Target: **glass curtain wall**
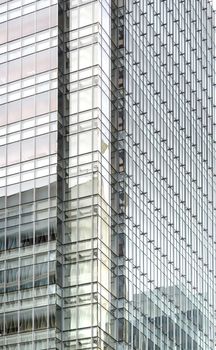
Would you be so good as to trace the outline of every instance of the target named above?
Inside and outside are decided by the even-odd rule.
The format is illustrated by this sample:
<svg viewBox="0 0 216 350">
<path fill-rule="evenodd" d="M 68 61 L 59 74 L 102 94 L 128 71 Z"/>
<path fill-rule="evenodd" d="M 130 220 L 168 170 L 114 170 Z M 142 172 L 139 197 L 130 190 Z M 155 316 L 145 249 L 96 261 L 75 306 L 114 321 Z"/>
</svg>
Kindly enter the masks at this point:
<svg viewBox="0 0 216 350">
<path fill-rule="evenodd" d="M 118 243 L 118 309 L 117 330 L 118 342 L 115 349 L 197 349 L 214 349 L 215 320 L 214 313 L 215 304 L 214 283 L 214 257 L 215 253 L 213 232 L 215 225 L 213 190 L 216 184 L 213 175 L 213 163 L 215 166 L 215 147 L 213 129 L 213 58 L 214 54 L 213 29 L 213 10 L 209 1 L 119 1 L 112 2 L 118 16 L 114 15 L 114 37 L 117 42 L 112 64 L 112 77 L 118 90 L 113 98 L 118 110 L 114 107 L 113 120 L 117 122 L 115 129 L 118 133 L 112 146 L 112 161 L 119 174 L 113 182 L 113 227 Z"/>
<path fill-rule="evenodd" d="M 65 157 L 65 199 L 64 274 L 64 349 L 92 349 L 105 348 L 110 349 L 114 341 L 111 329 L 111 305 L 112 299 L 111 276 L 112 259 L 111 250 L 111 224 L 110 220 L 111 210 L 110 185 L 110 144 L 111 138 L 110 97 L 110 77 L 111 55 L 110 44 L 111 12 L 110 1 L 71 0 L 67 4 L 67 23 L 65 27 L 65 37 L 67 57 L 66 69 L 67 81 L 66 99 L 69 103 L 68 110 L 65 114 L 65 133 L 64 137 Z"/>
<path fill-rule="evenodd" d="M 18 0 L 6 1 L 2 0 L 0 6 L 0 188 L 0 344 L 0 348 L 4 350 L 22 349 L 58 349 L 60 324 L 59 309 L 60 305 L 59 300 L 60 290 L 56 283 L 60 284 L 57 274 L 59 267 L 57 260 L 57 221 L 57 175 L 57 163 L 58 91 L 58 7 L 57 0 L 36 1 Z"/>
</svg>

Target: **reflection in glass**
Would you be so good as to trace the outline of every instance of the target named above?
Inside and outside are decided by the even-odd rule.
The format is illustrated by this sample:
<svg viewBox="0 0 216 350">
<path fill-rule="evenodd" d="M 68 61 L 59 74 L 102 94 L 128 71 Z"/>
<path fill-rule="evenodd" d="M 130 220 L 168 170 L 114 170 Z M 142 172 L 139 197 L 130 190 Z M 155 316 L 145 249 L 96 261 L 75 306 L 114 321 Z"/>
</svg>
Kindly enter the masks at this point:
<svg viewBox="0 0 216 350">
<path fill-rule="evenodd" d="M 40 157 L 45 156 L 49 154 L 49 135 L 45 134 L 47 135 L 42 135 L 37 137 L 36 140 L 36 157 Z"/>
<path fill-rule="evenodd" d="M 20 120 L 21 118 L 21 101 L 19 100 L 17 101 L 15 101 L 8 103 L 8 123 L 12 123 Z"/>
<path fill-rule="evenodd" d="M 22 119 L 26 119 L 31 117 L 35 115 L 35 96 L 31 96 L 22 99 Z"/>
<path fill-rule="evenodd" d="M 34 328 L 35 330 L 40 329 L 42 329 L 47 327 L 47 308 L 45 307 L 41 307 L 43 308 L 38 308 L 34 310 Z"/>
<path fill-rule="evenodd" d="M 10 334 L 17 333 L 18 331 L 18 316 L 17 312 L 13 312 L 15 313 L 9 313 L 5 315 L 5 332 L 6 334 Z"/>
<path fill-rule="evenodd" d="M 20 162 L 20 144 L 19 142 L 15 142 L 7 145 L 7 164 L 9 165 L 14 164 L 18 162 Z"/>
<path fill-rule="evenodd" d="M 32 138 L 24 140 L 23 140 L 21 144 L 21 159 L 22 161 L 26 161 L 34 158 L 34 144 L 35 140 Z"/>
<path fill-rule="evenodd" d="M 31 331 L 32 329 L 32 310 L 24 310 L 20 312 L 20 313 L 19 325 L 20 331 L 24 332 L 22 331 Z"/>
<path fill-rule="evenodd" d="M 6 271 L 6 292 L 10 292 L 18 290 L 18 269 L 16 268 L 14 269 L 10 269 Z"/>
</svg>

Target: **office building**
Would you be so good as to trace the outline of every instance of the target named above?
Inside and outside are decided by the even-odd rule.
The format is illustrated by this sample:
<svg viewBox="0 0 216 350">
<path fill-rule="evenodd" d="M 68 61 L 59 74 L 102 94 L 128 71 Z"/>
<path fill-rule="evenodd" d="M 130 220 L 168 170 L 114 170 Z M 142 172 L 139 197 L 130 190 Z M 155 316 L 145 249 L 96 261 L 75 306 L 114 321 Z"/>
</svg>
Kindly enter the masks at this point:
<svg viewBox="0 0 216 350">
<path fill-rule="evenodd" d="M 143 350 L 213 350 L 215 346 L 215 288 L 216 221 L 215 132 L 214 9 L 209 0 L 93 0 L 1 0 L 0 7 L 0 348 L 4 350 L 79 350 L 83 349 L 124 350 L 134 349 Z"/>
</svg>

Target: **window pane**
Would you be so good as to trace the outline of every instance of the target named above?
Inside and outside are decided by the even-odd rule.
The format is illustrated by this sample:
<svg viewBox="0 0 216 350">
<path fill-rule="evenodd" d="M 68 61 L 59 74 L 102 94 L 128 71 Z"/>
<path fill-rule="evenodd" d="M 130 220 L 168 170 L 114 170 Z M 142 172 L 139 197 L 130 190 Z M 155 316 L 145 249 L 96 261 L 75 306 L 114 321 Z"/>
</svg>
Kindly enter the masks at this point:
<svg viewBox="0 0 216 350">
<path fill-rule="evenodd" d="M 49 93 L 47 92 L 43 92 L 45 93 L 38 94 L 36 97 L 36 115 L 44 114 L 49 112 Z"/>
<path fill-rule="evenodd" d="M 80 7 L 80 18 L 79 16 L 80 22 L 80 27 L 88 25 L 93 23 L 93 5 L 91 2 L 91 4 L 84 6 Z"/>
<path fill-rule="evenodd" d="M 92 219 L 91 217 L 87 217 L 79 220 L 79 240 L 83 240 L 87 239 L 92 238 L 93 232 L 92 223 Z"/>
<path fill-rule="evenodd" d="M 1 251 L 5 249 L 5 230 L 3 229 L 1 230 L 0 231 L 0 251 Z"/>
<path fill-rule="evenodd" d="M 35 73 L 35 54 L 31 55 L 29 55 L 25 57 L 22 58 L 22 77 L 24 78 L 28 76 L 34 75 Z"/>
<path fill-rule="evenodd" d="M 33 267 L 31 266 L 25 266 L 20 269 L 20 289 L 25 289 L 34 287 L 33 286 Z"/>
<path fill-rule="evenodd" d="M 8 62 L 8 80 L 9 82 L 20 79 L 21 77 L 21 60 L 19 59 L 11 61 Z"/>
<path fill-rule="evenodd" d="M 31 117 L 35 115 L 35 98 L 34 96 L 30 96 L 30 97 L 23 99 L 22 100 L 22 119 L 30 118 Z"/>
<path fill-rule="evenodd" d="M 22 225 L 21 228 L 21 246 L 28 246 L 33 244 L 33 224 L 31 223 L 27 223 L 29 224 Z"/>
<path fill-rule="evenodd" d="M 37 11 L 36 15 L 37 15 L 36 23 L 37 31 L 45 30 L 45 29 L 49 28 L 49 7 L 46 8 L 42 10 L 38 11 Z"/>
<path fill-rule="evenodd" d="M 79 111 L 82 111 L 87 110 L 92 108 L 92 102 L 93 98 L 92 93 L 92 88 L 88 88 L 88 89 L 81 90 L 79 93 Z"/>
<path fill-rule="evenodd" d="M 30 34 L 34 32 L 35 30 L 35 14 L 33 13 L 31 13 L 27 15 L 22 17 L 22 36 L 25 36 Z"/>
<path fill-rule="evenodd" d="M 79 154 L 87 153 L 92 151 L 92 133 L 91 131 L 87 131 L 79 134 Z"/>
<path fill-rule="evenodd" d="M 91 305 L 86 305 L 88 306 L 80 306 L 78 309 L 78 326 L 79 328 L 90 327 L 92 326 L 92 312 Z"/>
<path fill-rule="evenodd" d="M 34 158 L 34 138 L 30 138 L 32 139 L 23 140 L 22 142 L 21 151 L 21 159 L 22 161 L 26 161 Z"/>
<path fill-rule="evenodd" d="M 50 64 L 50 69 L 54 69 L 57 68 L 58 64 L 58 48 L 56 47 L 54 47 L 50 49 L 50 55 L 51 59 Z"/>
<path fill-rule="evenodd" d="M 50 136 L 50 154 L 52 153 L 56 153 L 57 151 L 57 133 L 51 133 Z"/>
<path fill-rule="evenodd" d="M 12 123 L 17 121 L 21 119 L 21 100 L 17 100 L 19 101 L 14 101 L 10 103 L 8 103 L 8 123 Z"/>
<path fill-rule="evenodd" d="M 8 144 L 7 147 L 7 163 L 8 165 L 16 163 L 20 161 L 20 143 L 18 142 L 14 142 L 16 143 Z"/>
<path fill-rule="evenodd" d="M 41 308 L 38 308 L 34 310 L 34 328 L 37 329 L 42 329 L 47 327 L 47 308 L 45 307 Z"/>
<path fill-rule="evenodd" d="M 0 146 L 0 166 L 5 166 L 6 164 L 6 146 Z"/>
<path fill-rule="evenodd" d="M 93 59 L 93 53 L 92 46 L 88 46 L 88 47 L 81 48 L 79 51 L 79 69 L 83 69 L 84 68 L 92 65 Z"/>
<path fill-rule="evenodd" d="M 85 262 L 80 262 L 79 265 L 79 271 L 78 275 L 79 283 L 86 283 L 91 282 L 92 270 L 91 262 L 87 261 Z"/>
<path fill-rule="evenodd" d="M 43 186 L 41 187 L 37 187 L 35 190 L 35 200 L 40 200 L 48 198 L 48 186 Z"/>
<path fill-rule="evenodd" d="M 4 271 L 0 271 L 0 293 L 4 293 Z"/>
<path fill-rule="evenodd" d="M 35 269 L 34 284 L 35 287 L 43 286 L 48 284 L 48 264 L 44 262 L 45 263 L 35 265 Z"/>
<path fill-rule="evenodd" d="M 45 134 L 45 135 L 40 136 L 36 138 L 36 157 L 40 157 L 45 156 L 49 154 L 49 135 Z"/>
<path fill-rule="evenodd" d="M 35 228 L 35 244 L 38 244 L 43 243 L 48 241 L 48 221 L 46 220 L 42 220 L 37 222 L 36 221 Z"/>
<path fill-rule="evenodd" d="M 0 67 L 0 85 L 3 84 L 7 83 L 7 63 L 2 64 L 1 62 Z"/>
<path fill-rule="evenodd" d="M 7 228 L 6 239 L 6 249 L 10 249 L 17 248 L 19 244 L 19 228 L 17 227 L 10 227 L 12 228 Z"/>
<path fill-rule="evenodd" d="M 1 23 L 0 26 L 0 44 L 2 44 L 7 41 L 7 22 L 3 22 L 5 23 Z"/>
<path fill-rule="evenodd" d="M 5 316 L 5 333 L 8 334 L 17 333 L 18 329 L 18 316 L 17 312 L 13 313 L 7 314 Z"/>
<path fill-rule="evenodd" d="M 57 100 L 58 102 L 57 94 L 57 90 L 55 89 L 54 91 L 53 89 L 50 93 L 50 111 L 52 112 L 57 110 Z"/>
<path fill-rule="evenodd" d="M 0 106 L 0 126 L 3 125 L 5 125 L 7 122 L 7 105 L 5 104 L 1 105 Z"/>
<path fill-rule="evenodd" d="M 21 17 L 8 21 L 8 41 L 13 40 L 21 36 Z"/>
<path fill-rule="evenodd" d="M 45 50 L 37 53 L 37 58 L 36 63 L 37 67 L 36 69 L 37 73 L 43 72 L 49 70 L 50 68 L 50 50 Z"/>
<path fill-rule="evenodd" d="M 6 271 L 6 292 L 16 291 L 18 288 L 18 270 L 17 268 L 15 269 L 10 269 Z"/>
<path fill-rule="evenodd" d="M 32 310 L 25 310 L 20 312 L 20 322 L 19 320 L 20 327 L 20 331 L 31 331 L 32 327 Z M 29 349 L 31 346 L 30 344 L 30 346 Z"/>
<path fill-rule="evenodd" d="M 50 27 L 52 27 L 58 25 L 58 7 L 59 6 L 55 5 L 51 7 L 50 8 L 51 13 L 50 16 Z"/>
</svg>

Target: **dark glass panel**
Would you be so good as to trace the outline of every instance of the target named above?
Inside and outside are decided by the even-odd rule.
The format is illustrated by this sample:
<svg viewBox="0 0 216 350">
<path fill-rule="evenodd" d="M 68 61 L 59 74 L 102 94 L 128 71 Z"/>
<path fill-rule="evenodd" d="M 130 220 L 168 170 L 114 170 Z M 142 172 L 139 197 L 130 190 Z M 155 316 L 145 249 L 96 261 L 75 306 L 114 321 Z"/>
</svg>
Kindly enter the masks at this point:
<svg viewBox="0 0 216 350">
<path fill-rule="evenodd" d="M 14 269 L 8 269 L 6 272 L 6 292 L 12 292 L 18 290 L 18 269 L 16 268 Z"/>
<path fill-rule="evenodd" d="M 47 308 L 45 307 L 41 308 L 38 308 L 34 310 L 34 326 L 35 330 L 40 329 L 47 328 Z"/>
<path fill-rule="evenodd" d="M 19 245 L 19 228 L 17 227 L 10 227 L 12 228 L 7 228 L 6 235 L 6 249 L 10 250 L 11 249 L 17 248 Z"/>
<path fill-rule="evenodd" d="M 26 267 L 21 267 L 20 272 L 20 289 L 25 289 L 34 287 L 33 286 L 33 266 L 24 266 Z"/>
<path fill-rule="evenodd" d="M 4 271 L 0 271 L 0 293 L 4 293 Z"/>
<path fill-rule="evenodd" d="M 21 228 L 21 246 L 23 247 L 28 246 L 33 244 L 33 223 L 27 223 L 29 224 L 22 225 Z"/>
<path fill-rule="evenodd" d="M 3 251 L 5 248 L 5 230 L 0 230 L 0 251 Z"/>
<path fill-rule="evenodd" d="M 9 313 L 5 315 L 5 332 L 6 334 L 10 334 L 17 333 L 18 331 L 18 316 L 17 312 L 13 313 Z"/>
<path fill-rule="evenodd" d="M 36 287 L 44 286 L 48 284 L 48 264 L 44 262 L 45 263 L 35 265 L 34 285 Z"/>
<path fill-rule="evenodd" d="M 48 220 L 42 220 L 35 223 L 35 244 L 38 244 L 43 243 L 48 241 Z"/>
<path fill-rule="evenodd" d="M 33 330 L 32 329 L 32 310 L 24 310 L 20 312 L 20 318 L 19 322 L 20 332 L 29 331 Z"/>
</svg>

